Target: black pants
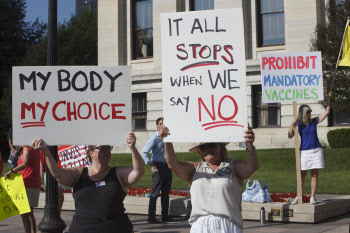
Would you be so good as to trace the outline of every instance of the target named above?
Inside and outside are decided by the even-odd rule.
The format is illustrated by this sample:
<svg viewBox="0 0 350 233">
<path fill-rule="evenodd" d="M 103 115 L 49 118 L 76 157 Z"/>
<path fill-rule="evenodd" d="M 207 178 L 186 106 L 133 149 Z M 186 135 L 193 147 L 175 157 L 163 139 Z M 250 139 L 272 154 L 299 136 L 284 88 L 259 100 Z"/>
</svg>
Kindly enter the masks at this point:
<svg viewBox="0 0 350 233">
<path fill-rule="evenodd" d="M 163 218 L 168 216 L 169 202 L 169 193 L 171 188 L 172 178 L 172 171 L 168 168 L 167 164 L 158 163 L 154 163 L 157 168 L 159 172 L 153 172 L 152 178 L 153 182 L 153 189 L 150 197 L 148 215 L 150 217 L 155 217 L 156 208 L 156 204 L 159 193 L 161 192 L 161 203 L 162 209 L 161 213 Z"/>
</svg>

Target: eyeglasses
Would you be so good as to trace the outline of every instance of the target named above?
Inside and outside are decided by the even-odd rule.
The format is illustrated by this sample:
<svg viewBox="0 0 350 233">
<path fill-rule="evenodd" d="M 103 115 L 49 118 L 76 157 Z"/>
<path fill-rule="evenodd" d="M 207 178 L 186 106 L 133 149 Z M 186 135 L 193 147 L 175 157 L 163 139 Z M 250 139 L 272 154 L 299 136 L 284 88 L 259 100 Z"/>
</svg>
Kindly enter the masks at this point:
<svg viewBox="0 0 350 233">
<path fill-rule="evenodd" d="M 113 150 L 113 146 L 99 146 L 91 148 L 91 150 L 96 150 L 94 149 L 103 150 L 108 150 L 112 151 Z"/>
<path fill-rule="evenodd" d="M 309 110 L 308 112 L 307 110 L 307 113 L 311 113 L 312 111 L 313 110 Z"/>
<path fill-rule="evenodd" d="M 207 143 L 205 144 L 199 145 L 199 149 L 202 151 L 206 149 L 213 148 L 217 147 L 216 146 L 216 143 Z"/>
</svg>

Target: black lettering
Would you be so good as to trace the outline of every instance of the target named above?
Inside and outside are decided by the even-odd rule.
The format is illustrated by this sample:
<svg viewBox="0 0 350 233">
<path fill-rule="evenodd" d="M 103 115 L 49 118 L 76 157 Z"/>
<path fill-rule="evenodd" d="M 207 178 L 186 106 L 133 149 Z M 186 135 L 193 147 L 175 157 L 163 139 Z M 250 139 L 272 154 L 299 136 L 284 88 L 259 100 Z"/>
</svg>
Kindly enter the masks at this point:
<svg viewBox="0 0 350 233">
<path fill-rule="evenodd" d="M 96 72 L 95 71 L 91 71 L 90 74 L 90 81 L 91 89 L 92 91 L 96 91 L 100 89 L 102 85 L 102 79 L 100 75 Z M 96 82 L 94 76 L 98 78 L 99 82 L 98 86 L 96 87 L 95 88 Z"/>
<path fill-rule="evenodd" d="M 21 73 L 19 74 L 20 82 L 20 89 L 23 90 L 24 88 L 24 81 L 28 82 L 28 83 L 33 80 L 33 88 L 35 92 L 37 90 L 36 85 L 36 75 L 35 71 L 33 71 L 28 78 L 24 75 Z"/>
<path fill-rule="evenodd" d="M 44 81 L 42 85 L 41 90 L 44 91 L 47 83 L 51 74 L 51 72 L 49 72 L 48 71 L 47 76 L 43 75 L 40 71 L 39 73 L 38 71 L 37 76 L 43 80 Z"/>
<path fill-rule="evenodd" d="M 69 80 L 70 76 L 70 73 L 66 70 L 59 70 L 58 73 L 58 81 L 59 91 L 66 91 L 70 90 L 71 84 Z M 62 84 L 63 80 L 65 82 L 67 82 L 67 85 L 64 89 Z M 65 73 L 66 75 L 66 77 L 64 78 L 62 78 L 62 73 Z"/>
<path fill-rule="evenodd" d="M 200 33 L 203 33 L 203 30 L 200 23 L 198 18 L 197 17 L 194 21 L 191 32 L 192 35 L 194 33 L 192 32 L 196 29 L 198 29 L 202 32 Z M 195 25 L 198 24 L 198 26 Z"/>
<path fill-rule="evenodd" d="M 123 74 L 124 73 L 120 72 L 115 76 L 113 78 L 113 76 L 109 74 L 107 70 L 105 70 L 104 73 L 111 81 L 111 83 L 110 92 L 114 92 L 115 90 L 115 80 L 119 77 L 123 75 Z"/>
</svg>

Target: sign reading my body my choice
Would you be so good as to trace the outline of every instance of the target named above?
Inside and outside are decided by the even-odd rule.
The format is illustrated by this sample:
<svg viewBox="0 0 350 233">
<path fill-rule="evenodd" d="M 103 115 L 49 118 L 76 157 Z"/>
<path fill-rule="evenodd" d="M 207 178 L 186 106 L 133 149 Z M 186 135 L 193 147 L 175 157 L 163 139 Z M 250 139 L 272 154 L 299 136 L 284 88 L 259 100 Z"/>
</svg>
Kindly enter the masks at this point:
<svg viewBox="0 0 350 233">
<path fill-rule="evenodd" d="M 309 52 L 307 53 L 289 53 L 267 54 L 262 54 L 261 59 L 262 94 L 263 99 L 263 103 L 289 102 L 298 101 L 296 102 L 317 101 L 323 100 L 323 83 L 321 52 Z"/>
<path fill-rule="evenodd" d="M 125 137 L 131 130 L 131 75 L 129 67 L 71 66 L 46 66 L 42 67 L 13 67 L 13 82 L 12 86 L 13 100 L 13 135 L 14 145 L 30 145 L 34 139 L 43 138 L 48 145 L 86 144 L 97 145 L 119 145 L 125 143 Z"/>
<path fill-rule="evenodd" d="M 171 134 L 167 137 L 165 141 L 180 142 L 238 142 L 243 141 L 244 128 L 247 124 L 246 83 L 244 36 L 242 9 L 233 9 L 163 14 L 161 16 L 162 50 L 163 111 L 164 117 L 164 124 L 168 126 Z"/>
</svg>

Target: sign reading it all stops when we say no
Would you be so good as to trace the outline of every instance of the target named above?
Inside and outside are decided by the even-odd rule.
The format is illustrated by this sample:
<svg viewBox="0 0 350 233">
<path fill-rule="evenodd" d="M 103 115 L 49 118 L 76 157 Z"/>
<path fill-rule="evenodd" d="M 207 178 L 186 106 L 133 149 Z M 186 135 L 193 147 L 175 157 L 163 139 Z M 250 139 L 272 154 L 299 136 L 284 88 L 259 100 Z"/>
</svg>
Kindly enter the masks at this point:
<svg viewBox="0 0 350 233">
<path fill-rule="evenodd" d="M 131 78 L 130 67 L 62 66 L 52 66 L 34 67 L 13 67 L 13 82 L 12 86 L 13 102 L 13 139 L 15 145 L 30 145 L 34 139 L 43 138 L 48 145 L 117 145 L 124 144 L 127 133 L 131 131 Z"/>
<path fill-rule="evenodd" d="M 169 128 L 171 134 L 167 137 L 165 141 L 180 142 L 237 142 L 244 141 L 243 134 L 247 124 L 246 83 L 245 57 L 244 44 L 243 17 L 241 8 L 234 9 L 194 12 L 161 14 L 162 51 L 163 112 L 165 125 Z"/>
</svg>

